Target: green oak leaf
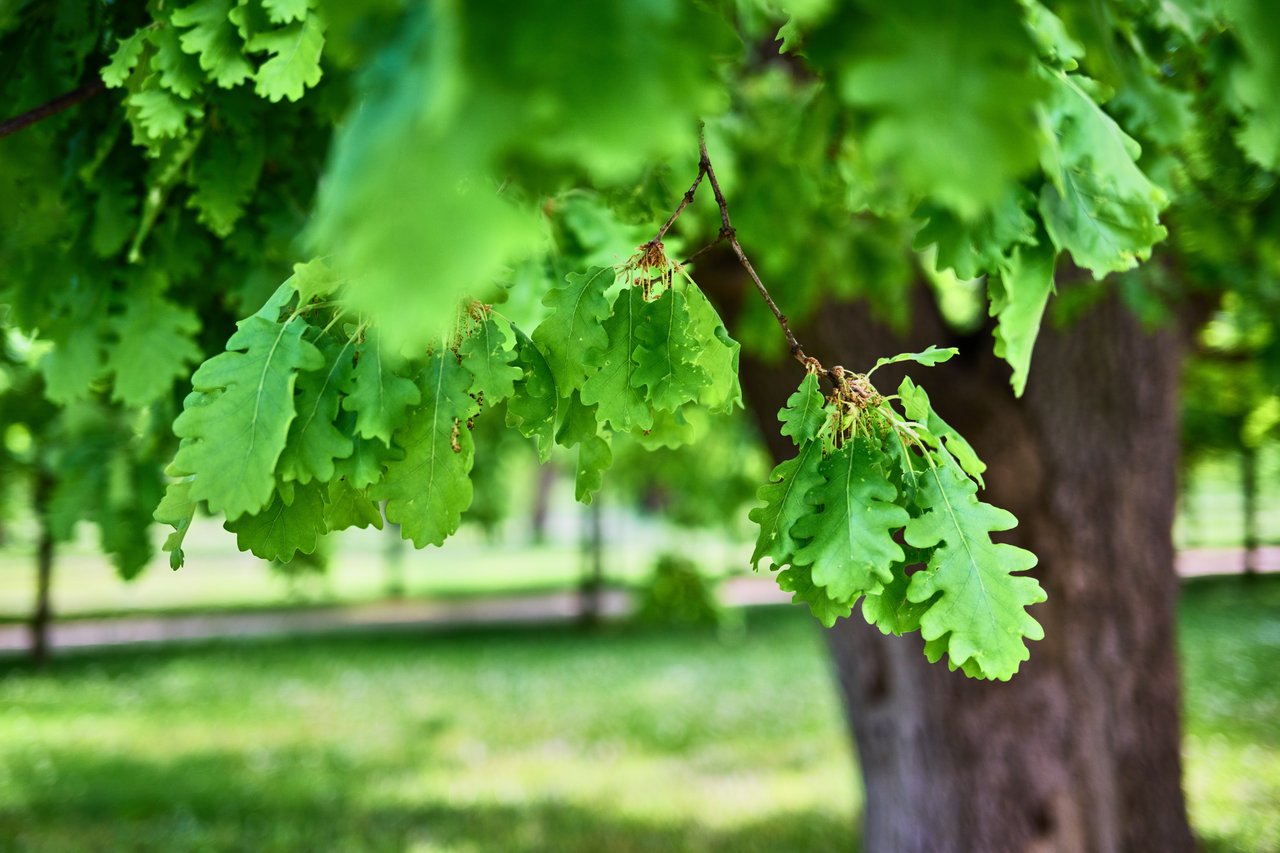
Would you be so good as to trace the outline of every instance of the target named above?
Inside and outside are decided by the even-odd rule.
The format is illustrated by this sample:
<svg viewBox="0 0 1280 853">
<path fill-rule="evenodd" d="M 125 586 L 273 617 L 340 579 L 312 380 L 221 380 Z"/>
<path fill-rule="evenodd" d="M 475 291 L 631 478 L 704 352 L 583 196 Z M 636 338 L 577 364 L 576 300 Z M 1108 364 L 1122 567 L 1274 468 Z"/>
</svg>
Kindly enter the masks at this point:
<svg viewBox="0 0 1280 853">
<path fill-rule="evenodd" d="M 162 499 L 153 514 L 153 518 L 156 522 L 169 525 L 174 528 L 164 541 L 162 550 L 169 554 L 170 567 L 175 570 L 184 564 L 185 558 L 182 545 L 196 510 L 196 503 L 190 496 L 191 480 L 184 479 L 169 484 Z"/>
<path fill-rule="evenodd" d="M 439 545 L 458 528 L 462 514 L 471 503 L 473 491 L 469 476 L 474 456 L 474 446 L 468 422 L 479 410 L 469 393 L 471 377 L 450 350 L 442 349 L 432 354 L 421 374 L 421 403 L 411 411 L 407 421 L 394 435 L 395 442 L 404 452 L 404 458 L 387 463 L 383 480 L 372 489 L 371 497 L 386 501 L 385 514 L 388 521 L 399 524 L 402 536 L 420 548 L 428 544 Z"/>
<path fill-rule="evenodd" d="M 870 376 L 877 369 L 883 366 L 907 361 L 911 361 L 926 366 L 933 366 L 948 361 L 960 351 L 954 347 L 941 348 L 931 344 L 926 350 L 914 353 L 904 353 L 889 357 L 880 358 L 866 375 Z"/>
<path fill-rule="evenodd" d="M 203 109 L 199 104 L 185 99 L 157 86 L 145 88 L 128 96 L 127 101 L 130 108 L 136 110 L 139 124 L 148 138 L 155 140 L 180 136 L 186 132 L 188 119 L 200 119 L 203 115 Z"/>
<path fill-rule="evenodd" d="M 174 26 L 188 29 L 179 36 L 183 51 L 198 56 L 201 68 L 210 74 L 215 83 L 224 88 L 230 88 L 238 85 L 253 74 L 253 68 L 243 54 L 243 45 L 235 27 L 228 18 L 235 5 L 235 0 L 197 0 L 197 2 L 174 10 L 171 19 Z"/>
<path fill-rule="evenodd" d="M 276 30 L 256 34 L 248 43 L 248 50 L 255 52 L 264 51 L 272 55 L 255 73 L 255 93 L 276 103 L 283 98 L 293 101 L 300 100 L 307 88 L 316 86 L 322 75 L 320 61 L 324 43 L 324 28 L 318 16 L 311 14 L 301 21 Z"/>
<path fill-rule="evenodd" d="M 827 420 L 826 401 L 820 389 L 819 380 L 816 374 L 808 373 L 802 381 L 797 391 L 790 396 L 784 408 L 779 411 L 778 418 L 783 424 L 780 431 L 782 435 L 790 436 L 794 444 L 800 446 L 817 438 Z"/>
<path fill-rule="evenodd" d="M 778 575 L 777 580 L 780 590 L 793 592 L 793 602 L 806 604 L 817 619 L 827 628 L 832 627 L 838 619 L 849 616 L 852 610 L 853 600 L 832 598 L 827 588 L 814 583 L 811 573 L 811 566 L 806 565 L 802 566 L 793 565 L 786 568 Z"/>
<path fill-rule="evenodd" d="M 363 529 L 372 526 L 380 531 L 383 526 L 383 519 L 377 503 L 370 499 L 366 491 L 355 487 L 345 479 L 337 479 L 328 484 L 327 499 L 324 509 L 324 522 L 326 531 L 335 531 L 355 527 Z"/>
<path fill-rule="evenodd" d="M 655 409 L 673 413 L 686 403 L 697 400 L 709 377 L 696 362 L 701 344 L 692 335 L 692 326 L 684 293 L 669 288 L 656 301 L 638 303 L 637 334 L 638 345 L 632 354 L 636 364 L 631 383 L 636 387 L 647 387 L 649 399 Z"/>
<path fill-rule="evenodd" d="M 895 562 L 888 568 L 891 578 L 879 591 L 867 594 L 862 601 L 862 614 L 867 623 L 875 626 L 884 634 L 902 635 L 920 630 L 920 618 L 932 605 L 934 597 L 921 602 L 912 602 L 907 595 L 911 578 L 907 571 L 908 566 L 928 561 L 930 552 L 907 548 L 907 562 Z"/>
<path fill-rule="evenodd" d="M 581 387 L 581 401 L 588 406 L 598 405 L 598 419 L 618 431 L 647 430 L 653 425 L 653 411 L 645 394 L 636 379 L 638 364 L 633 356 L 640 344 L 638 329 L 641 322 L 642 290 L 636 287 L 627 287 L 617 295 L 613 305 L 613 311 L 603 326 L 608 344 L 601 353 L 590 358 L 598 367 Z"/>
<path fill-rule="evenodd" d="M 946 453 L 935 453 L 936 464 L 923 475 L 923 486 L 917 500 L 924 512 L 906 525 L 905 540 L 914 547 L 935 549 L 926 567 L 912 575 L 907 595 L 910 602 L 934 601 L 920 617 L 921 634 L 927 641 L 946 638 L 948 656 L 953 669 L 969 664 L 965 673 L 993 679 L 1008 680 L 1029 656 L 1023 637 L 1035 640 L 1043 638 L 1043 628 L 1024 609 L 1046 598 L 1036 579 L 1014 575 L 1036 565 L 1036 555 L 1012 545 L 992 543 L 989 533 L 1011 529 L 1018 522 L 1011 513 L 977 500 L 977 487 Z"/>
<path fill-rule="evenodd" d="M 932 199 L 970 221 L 998 202 L 1002 195 L 1034 169 L 1041 136 L 1034 117 L 1046 85 L 1032 73 L 1037 54 L 1015 3 L 966 4 L 945 0 L 919 0 L 903 4 L 868 4 L 873 8 L 859 11 L 858 4 L 842 4 L 811 36 L 805 48 L 809 63 L 825 72 L 842 101 L 866 118 L 859 123 L 856 150 L 873 172 L 888 175 L 908 192 Z"/>
<path fill-rule="evenodd" d="M 122 87 L 137 64 L 148 41 L 149 31 L 142 27 L 128 37 L 118 40 L 116 50 L 112 53 L 110 61 L 101 71 L 101 78 L 108 87 L 115 88 Z"/>
<path fill-rule="evenodd" d="M 563 421 L 556 435 L 556 442 L 565 448 L 579 447 L 578 458 L 575 467 L 575 498 L 586 505 L 591 503 L 593 494 L 601 488 L 603 481 L 603 473 L 612 465 L 613 457 L 609 441 L 602 435 L 595 406 L 583 405 L 579 393 L 575 391 L 571 396 L 562 400 Z"/>
<path fill-rule="evenodd" d="M 318 258 L 307 262 L 294 264 L 293 273 L 287 282 L 298 293 L 299 305 L 305 305 L 317 300 L 329 297 L 340 287 L 344 280 L 343 276 L 324 258 Z"/>
<path fill-rule="evenodd" d="M 264 166 L 266 149 L 263 136 L 252 134 L 235 134 L 223 129 L 206 131 L 191 164 L 189 182 L 193 190 L 187 201 L 187 206 L 197 211 L 199 221 L 220 238 L 229 236 L 241 218 L 257 186 Z"/>
<path fill-rule="evenodd" d="M 1026 210 L 1035 205 L 1035 197 L 1027 190 L 1020 186 L 1004 194 L 998 203 L 975 220 L 966 221 L 947 208 L 926 204 L 917 209 L 915 217 L 928 219 L 915 236 L 914 247 L 919 251 L 931 245 L 936 245 L 935 270 L 951 269 L 960 280 L 971 280 L 997 269 L 1014 246 L 1035 243 L 1036 222 Z"/>
<path fill-rule="evenodd" d="M 263 0 L 262 4 L 272 22 L 278 24 L 284 24 L 294 21 L 301 21 L 307 17 L 308 11 L 313 4 L 313 0 Z"/>
<path fill-rule="evenodd" d="M 85 324 L 56 340 L 54 348 L 43 357 L 39 364 L 44 380 L 46 397 L 52 402 L 63 405 L 82 399 L 88 395 L 95 379 L 103 367 L 103 344 L 97 324 L 88 320 Z"/>
<path fill-rule="evenodd" d="M 1038 246 L 1022 246 L 1015 250 L 998 277 L 989 278 L 988 285 L 991 295 L 991 315 L 997 318 L 995 354 L 1006 360 L 1013 369 L 1011 383 L 1017 396 L 1021 396 L 1025 388 L 1035 343 L 1049 298 L 1054 289 L 1054 269 L 1057 254 L 1046 239 Z"/>
<path fill-rule="evenodd" d="M 151 68 L 156 73 L 160 85 L 183 98 L 191 98 L 201 90 L 205 78 L 197 59 L 182 49 L 178 33 L 173 26 L 164 26 L 152 32 L 151 40 L 156 49 L 151 59 Z"/>
<path fill-rule="evenodd" d="M 420 403 L 421 394 L 416 384 L 402 373 L 407 369 L 404 360 L 381 345 L 376 330 L 370 329 L 365 332 L 365 339 L 356 346 L 356 361 L 342 404 L 343 410 L 356 413 L 355 431 L 357 435 L 371 439 L 379 439 L 390 447 L 393 433 L 403 424 L 409 408 Z"/>
<path fill-rule="evenodd" d="M 689 314 L 691 336 L 697 341 L 698 353 L 696 363 L 708 375 L 699 398 L 699 403 L 711 411 L 726 412 L 742 407 L 742 394 L 739 379 L 740 344 L 730 336 L 714 307 L 698 287 L 692 285 L 684 293 Z"/>
<path fill-rule="evenodd" d="M 378 439 L 364 438 L 354 432 L 354 418 L 344 413 L 340 420 L 343 433 L 351 438 L 353 449 L 350 455 L 335 461 L 335 475 L 345 480 L 357 489 L 365 489 L 382 480 L 384 466 L 389 462 L 403 457 L 402 452 L 395 448 L 389 447 Z"/>
<path fill-rule="evenodd" d="M 808 502 L 818 510 L 799 518 L 793 528 L 793 537 L 807 543 L 794 553 L 793 564 L 811 566 L 812 583 L 825 587 L 833 600 L 854 600 L 861 595 L 879 591 L 882 585 L 892 581 L 889 564 L 905 559 L 902 549 L 892 535 L 907 524 L 909 516 L 906 510 L 893 504 L 898 494 L 880 466 L 881 454 L 878 441 L 859 435 L 822 460 L 819 471 L 825 482 L 808 493 Z"/>
<path fill-rule="evenodd" d="M 822 455 L 820 441 L 809 440 L 801 445 L 796 456 L 781 463 L 773 469 L 768 483 L 758 489 L 757 496 L 765 504 L 751 509 L 749 516 L 760 528 L 751 560 L 753 567 L 758 570 L 760 561 L 766 557 L 772 560 L 773 568 L 778 568 L 792 561 L 794 554 L 802 544 L 794 537 L 794 524 L 813 510 L 806 499 L 808 494 L 824 482 L 819 466 Z"/>
<path fill-rule="evenodd" d="M 593 267 L 585 273 L 570 273 L 563 284 L 552 289 L 543 297 L 542 304 L 553 310 L 532 333 L 532 338 L 544 355 L 561 396 L 581 388 L 593 365 L 587 354 L 607 348 L 609 339 L 602 325 L 611 312 L 607 292 L 615 281 L 616 273 L 613 267 Z"/>
<path fill-rule="evenodd" d="M 965 472 L 975 479 L 979 485 L 983 485 L 982 473 L 987 469 L 967 440 L 938 416 L 932 407 L 925 389 L 915 385 L 908 376 L 899 386 L 899 392 L 907 417 L 923 426 L 922 438 L 933 447 L 940 448 L 945 443 L 946 448 L 956 459 Z"/>
<path fill-rule="evenodd" d="M 228 341 L 227 350 L 203 363 L 192 377 L 193 388 L 210 396 L 202 406 L 185 408 L 173 425 L 177 437 L 191 440 L 180 447 L 173 463 L 178 469 L 194 475 L 191 497 L 207 502 L 212 512 L 223 512 L 229 520 L 263 509 L 275 489 L 275 465 L 286 443 L 290 423 L 295 418 L 294 388 L 298 370 L 318 370 L 324 362 L 318 349 L 302 337 L 307 325 L 295 315 L 282 322 L 273 319 L 281 299 L 279 292 L 259 313 L 239 322 L 237 330 Z"/>
<path fill-rule="evenodd" d="M 151 403 L 170 392 L 175 380 L 186 374 L 188 365 L 200 359 L 201 351 L 193 339 L 200 326 L 198 318 L 188 309 L 174 304 L 157 295 L 134 295 L 127 299 L 124 313 L 109 319 L 108 326 L 118 339 L 108 350 L 107 367 L 114 375 L 112 399 L 131 407 L 140 407 Z"/>
<path fill-rule="evenodd" d="M 1168 203 L 1167 195 L 1138 168 L 1139 146 L 1112 120 L 1083 88 L 1091 83 L 1085 78 L 1060 72 L 1045 72 L 1051 85 L 1047 116 L 1056 141 L 1042 157 L 1047 180 L 1040 193 L 1039 208 L 1045 227 L 1055 246 L 1070 253 L 1076 264 L 1091 270 L 1099 280 L 1109 272 L 1126 270 L 1150 256 L 1153 245 L 1166 237 L 1167 231 L 1159 222 L 1159 213 Z"/>
<path fill-rule="evenodd" d="M 1274 6 L 1267 0 L 1227 0 L 1223 7 L 1239 42 L 1243 55 L 1231 78 L 1231 87 L 1237 101 L 1242 125 L 1237 132 L 1237 142 L 1250 159 L 1269 170 L 1280 168 L 1280 108 L 1276 104 L 1275 93 L 1280 81 L 1280 59 L 1276 51 L 1277 38 L 1280 34 L 1280 24 Z M 1207 29 L 1211 32 L 1217 29 L 1217 22 L 1210 19 Z M 1208 4 L 1210 9 L 1218 4 Z"/>
<path fill-rule="evenodd" d="M 472 376 L 471 391 L 473 395 L 483 395 L 482 406 L 491 406 L 515 394 L 515 383 L 523 377 L 522 369 L 516 363 L 516 339 L 511 322 L 495 314 L 491 314 L 482 321 L 476 323 L 462 341 L 459 352 L 463 365 Z"/>
<path fill-rule="evenodd" d="M 516 366 L 523 372 L 515 392 L 507 404 L 506 423 L 528 438 L 533 439 L 541 462 L 548 461 L 555 442 L 555 434 L 558 394 L 553 375 L 546 360 L 536 344 L 517 327 L 512 326 L 516 336 Z"/>
<path fill-rule="evenodd" d="M 336 427 L 335 422 L 338 416 L 341 389 L 347 386 L 353 367 L 354 342 L 350 340 L 334 341 L 330 339 L 322 344 L 321 353 L 324 361 L 320 369 L 302 373 L 297 378 L 296 417 L 290 427 L 286 446 L 279 460 L 278 473 L 283 480 L 307 483 L 314 479 L 326 483 L 334 477 L 335 460 L 345 458 L 353 452 L 353 442 Z"/>
<path fill-rule="evenodd" d="M 267 506 L 259 512 L 245 515 L 224 524 L 225 529 L 236 534 L 237 547 L 242 551 L 249 551 L 259 558 L 284 562 L 291 560 L 297 553 L 310 554 L 314 552 L 327 528 L 325 522 L 325 486 L 321 483 L 309 483 L 286 490 L 286 494 L 275 493 Z"/>
</svg>

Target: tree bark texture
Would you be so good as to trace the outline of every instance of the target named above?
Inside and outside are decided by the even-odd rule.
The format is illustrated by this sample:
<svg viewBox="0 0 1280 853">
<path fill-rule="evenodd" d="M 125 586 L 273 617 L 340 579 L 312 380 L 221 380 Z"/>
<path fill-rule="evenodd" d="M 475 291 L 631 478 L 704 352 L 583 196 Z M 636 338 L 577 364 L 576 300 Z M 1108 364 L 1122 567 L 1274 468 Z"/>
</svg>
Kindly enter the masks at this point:
<svg viewBox="0 0 1280 853">
<path fill-rule="evenodd" d="M 1049 597 L 1030 611 L 1045 627 L 1046 640 L 1031 644 L 1031 658 L 1009 684 L 974 681 L 925 660 L 919 636 L 884 637 L 855 611 L 827 634 L 858 752 L 866 795 L 862 828 L 868 853 L 963 851 L 1185 851 L 1193 849 L 1181 785 L 1179 676 L 1175 648 L 1175 602 L 1178 588 L 1172 540 L 1177 453 L 1177 398 L 1182 338 L 1177 331 L 1148 332 L 1116 299 L 1104 299 L 1067 328 L 1042 331 L 1024 399 L 1015 399 L 1009 385 L 1009 368 L 993 356 L 989 329 L 960 341 L 948 331 L 923 287 L 917 289 L 910 331 L 899 336 L 871 320 L 865 306 L 829 305 L 799 336 L 809 355 L 864 371 L 880 356 L 922 349 L 930 343 L 960 345 L 962 354 L 944 366 L 909 371 L 927 390 L 938 413 L 966 436 L 989 466 L 983 499 L 1016 513 L 1021 525 L 1001 537 L 1038 554 L 1037 576 Z M 794 452 L 778 432 L 776 412 L 802 376 L 796 364 L 771 366 L 748 363 L 743 372 L 748 400 L 777 456 Z M 902 373 L 883 370 L 874 377 L 883 394 L 895 389 Z M 726 298 L 721 284 L 719 301 L 731 317 L 737 295 Z"/>
</svg>

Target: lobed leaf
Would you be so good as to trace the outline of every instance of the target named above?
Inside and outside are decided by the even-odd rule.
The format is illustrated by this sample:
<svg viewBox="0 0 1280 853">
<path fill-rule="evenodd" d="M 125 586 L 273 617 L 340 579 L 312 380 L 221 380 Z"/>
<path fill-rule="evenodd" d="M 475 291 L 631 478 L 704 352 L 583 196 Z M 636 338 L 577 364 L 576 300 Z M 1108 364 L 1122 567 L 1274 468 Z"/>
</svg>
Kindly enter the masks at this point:
<svg viewBox="0 0 1280 853">
<path fill-rule="evenodd" d="M 594 267 L 583 273 L 569 273 L 564 284 L 549 290 L 541 302 L 552 311 L 533 332 L 532 339 L 544 355 L 561 395 L 581 388 L 590 371 L 591 362 L 588 356 L 594 351 L 604 350 L 610 342 L 602 324 L 610 314 L 610 305 L 606 293 L 615 281 L 616 273 L 612 267 Z"/>
<path fill-rule="evenodd" d="M 243 54 L 243 43 L 229 17 L 236 0 L 198 0 L 191 4 L 174 10 L 170 19 L 175 27 L 188 28 L 179 36 L 183 51 L 198 56 L 200 67 L 210 74 L 216 84 L 226 89 L 238 85 L 253 74 L 253 68 Z"/>
<path fill-rule="evenodd" d="M 473 461 L 474 447 L 467 421 L 478 412 L 478 406 L 468 393 L 471 377 L 451 351 L 441 350 L 431 355 L 421 375 L 421 404 L 411 412 L 407 421 L 395 434 L 394 441 L 404 452 L 404 458 L 387 463 L 383 481 L 372 488 L 371 497 L 386 501 L 385 512 L 387 520 L 400 525 L 402 535 L 420 548 L 428 544 L 439 545 L 459 527 L 462 513 L 472 502 L 472 489 L 469 474 Z"/>
<path fill-rule="evenodd" d="M 749 516 L 760 528 L 751 558 L 753 568 L 758 570 L 760 560 L 770 558 L 774 569 L 791 562 L 795 553 L 804 543 L 797 541 L 794 531 L 795 523 L 812 509 L 806 498 L 812 490 L 822 485 L 823 479 L 819 466 L 822 457 L 820 441 L 808 440 L 800 446 L 796 456 L 781 463 L 772 470 L 770 482 L 758 489 L 757 496 L 765 505 L 751 509 Z"/>
<path fill-rule="evenodd" d="M 396 355 L 388 352 L 381 346 L 376 330 L 370 329 L 365 332 L 364 340 L 356 345 L 356 360 L 342 403 L 343 410 L 356 413 L 355 434 L 370 439 L 380 439 L 385 445 L 391 446 L 393 432 L 403 424 L 409 408 L 420 403 L 421 394 L 416 384 L 403 374 L 407 364 Z"/>
<path fill-rule="evenodd" d="M 207 395 L 202 405 L 185 408 L 175 421 L 174 431 L 180 438 L 191 439 L 180 447 L 173 464 L 183 472 L 195 475 L 191 492 L 193 499 L 206 501 L 213 512 L 223 512 L 229 520 L 263 509 L 275 489 L 275 465 L 286 443 L 290 423 L 295 418 L 294 389 L 298 371 L 319 369 L 324 361 L 318 349 L 301 337 L 307 324 L 295 315 L 282 322 L 274 319 L 282 298 L 279 292 L 260 312 L 240 322 L 227 344 L 227 351 L 204 362 L 192 377 L 193 390 Z"/>
<path fill-rule="evenodd" d="M 528 438 L 533 439 L 541 462 L 548 462 L 554 445 L 558 396 L 556 385 L 549 366 L 541 351 L 519 328 L 513 326 L 516 337 L 516 365 L 521 371 L 521 378 L 517 384 L 516 391 L 507 404 L 506 423 Z"/>
<path fill-rule="evenodd" d="M 638 287 L 626 287 L 614 299 L 612 314 L 605 322 L 603 329 L 608 343 L 601 352 L 589 355 L 590 361 L 598 366 L 581 387 L 581 399 L 585 405 L 597 407 L 599 421 L 619 431 L 646 430 L 653 426 L 653 410 L 636 377 L 639 365 L 633 357 L 640 345 L 638 330 L 642 320 L 643 293 Z"/>
<path fill-rule="evenodd" d="M 632 353 L 636 366 L 630 380 L 635 388 L 646 388 L 649 401 L 654 409 L 673 413 L 686 403 L 696 401 L 710 378 L 696 362 L 700 352 L 699 341 L 692 336 L 693 329 L 685 295 L 669 287 L 659 298 L 651 302 L 640 301 L 637 306 L 636 347 Z"/>
<path fill-rule="evenodd" d="M 794 444 L 801 446 L 817 438 L 828 418 L 825 399 L 820 389 L 819 379 L 815 373 L 808 373 L 802 381 L 797 391 L 790 396 L 784 408 L 779 411 L 778 418 L 783 424 L 780 431 L 782 435 L 791 437 Z"/>
<path fill-rule="evenodd" d="M 516 340 L 512 325 L 505 319 L 495 314 L 491 314 L 482 321 L 476 324 L 463 339 L 458 352 L 463 365 L 472 376 L 471 389 L 472 394 L 482 394 L 484 406 L 492 405 L 515 394 L 515 383 L 524 376 L 521 368 L 515 364 L 517 356 L 515 346 Z"/>
<path fill-rule="evenodd" d="M 323 344 L 321 350 L 323 361 L 320 369 L 301 373 L 296 383 L 297 391 L 296 403 L 297 416 L 290 426 L 287 443 L 278 463 L 278 472 L 281 479 L 306 484 L 314 479 L 324 483 L 334 478 L 336 460 L 350 456 L 354 448 L 352 440 L 341 432 L 335 424 L 339 410 L 341 390 L 348 385 L 353 368 L 354 342 L 350 340 L 336 341 L 330 339 Z"/>
<path fill-rule="evenodd" d="M 844 601 L 877 591 L 892 580 L 890 565 L 905 559 L 901 546 L 892 537 L 910 520 L 907 511 L 894 503 L 898 493 L 880 467 L 880 443 L 864 436 L 857 436 L 824 458 L 818 468 L 824 482 L 810 491 L 806 498 L 813 509 L 794 523 L 793 537 L 807 542 L 793 555 L 793 564 L 810 566 L 813 583 L 826 589 L 831 598 Z"/>
<path fill-rule="evenodd" d="M 914 547 L 934 549 L 926 568 L 912 575 L 907 592 L 909 602 L 932 602 L 920 617 L 921 635 L 928 641 L 945 639 L 950 665 L 980 677 L 1008 680 L 1029 655 L 1023 638 L 1037 640 L 1043 637 L 1042 627 L 1024 609 L 1046 599 L 1043 590 L 1033 578 L 1015 575 L 1036 565 L 1036 556 L 1023 549 L 990 541 L 990 532 L 1012 529 L 1017 522 L 1012 514 L 977 500 L 977 487 L 946 453 L 935 454 L 936 463 L 925 475 L 918 501 L 924 512 L 906 525 L 905 540 Z"/>
<path fill-rule="evenodd" d="M 242 551 L 249 551 L 259 558 L 287 562 L 295 557 L 296 553 L 311 554 L 318 547 L 320 537 L 328 530 L 325 521 L 325 486 L 320 483 L 307 483 L 275 493 L 267 506 L 259 512 L 245 515 L 224 524 L 225 529 L 236 534 L 237 547 Z"/>
</svg>

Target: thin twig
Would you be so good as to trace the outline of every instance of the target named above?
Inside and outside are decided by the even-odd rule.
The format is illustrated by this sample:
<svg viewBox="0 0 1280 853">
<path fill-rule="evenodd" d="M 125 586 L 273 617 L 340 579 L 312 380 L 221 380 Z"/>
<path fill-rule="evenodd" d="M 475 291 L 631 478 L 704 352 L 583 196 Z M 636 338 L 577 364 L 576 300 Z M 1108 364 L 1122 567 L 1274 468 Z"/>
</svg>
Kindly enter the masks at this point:
<svg viewBox="0 0 1280 853">
<path fill-rule="evenodd" d="M 654 238 L 645 245 L 652 246 L 660 244 L 668 231 L 687 206 L 693 200 L 699 186 L 709 167 L 709 163 L 704 160 L 699 164 L 699 171 L 694 181 L 675 210 L 660 228 Z"/>
<path fill-rule="evenodd" d="M 807 356 L 791 329 L 788 320 L 778 307 L 747 257 L 737 237 L 729 215 L 727 203 L 708 155 L 704 134 L 700 133 L 700 168 L 705 171 L 721 214 L 722 225 L 719 238 L 728 240 L 735 255 L 751 279 L 760 295 L 776 319 L 786 339 L 792 356 L 807 368 L 829 378 L 832 374 L 815 360 Z"/>
<path fill-rule="evenodd" d="M 86 100 L 104 90 L 104 83 L 100 80 L 96 80 L 82 87 L 17 116 L 0 122 L 0 138 L 10 135 L 32 124 Z"/>
<path fill-rule="evenodd" d="M 809 370 L 829 379 L 839 389 L 847 390 L 846 372 L 838 368 L 829 371 L 816 359 L 807 356 L 791 329 L 786 316 L 781 312 L 758 275 L 739 242 L 728 211 L 728 206 L 708 154 L 703 130 L 700 126 L 699 139 L 699 168 L 697 176 L 673 213 L 662 225 L 654 238 L 640 248 L 652 249 L 661 245 L 661 241 L 679 216 L 692 201 L 704 177 L 708 179 L 720 212 L 722 225 L 715 240 L 697 251 L 680 265 L 687 264 L 723 241 L 728 241 L 736 258 L 748 274 L 759 294 L 775 317 L 786 339 L 791 355 Z"/>
<path fill-rule="evenodd" d="M 686 266 L 721 243 L 725 239 L 723 234 L 719 234 L 712 242 L 699 249 L 687 258 L 681 262 L 680 266 Z"/>
</svg>

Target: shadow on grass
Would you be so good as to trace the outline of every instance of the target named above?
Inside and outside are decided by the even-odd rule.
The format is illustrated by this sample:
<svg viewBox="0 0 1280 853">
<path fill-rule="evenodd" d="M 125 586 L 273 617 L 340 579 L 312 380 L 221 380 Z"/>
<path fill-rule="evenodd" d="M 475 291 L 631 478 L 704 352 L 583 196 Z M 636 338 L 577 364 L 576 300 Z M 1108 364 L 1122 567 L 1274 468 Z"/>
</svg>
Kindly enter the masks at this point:
<svg viewBox="0 0 1280 853">
<path fill-rule="evenodd" d="M 849 850 L 856 840 L 856 827 L 819 812 L 782 813 L 723 829 L 686 822 L 656 820 L 554 800 L 533 800 L 526 803 L 455 802 L 423 795 L 413 800 L 378 792 L 381 767 L 357 764 L 332 751 L 274 751 L 268 759 L 248 753 L 215 752 L 156 762 L 79 751 L 14 759 L 6 769 L 7 783 L 19 792 L 15 803 L 0 813 L 0 848 L 36 851 L 107 850 L 405 850 L 586 851 L 795 851 Z"/>
</svg>

